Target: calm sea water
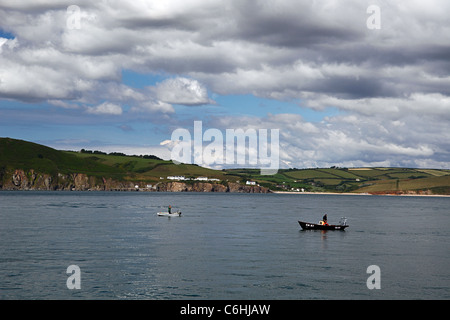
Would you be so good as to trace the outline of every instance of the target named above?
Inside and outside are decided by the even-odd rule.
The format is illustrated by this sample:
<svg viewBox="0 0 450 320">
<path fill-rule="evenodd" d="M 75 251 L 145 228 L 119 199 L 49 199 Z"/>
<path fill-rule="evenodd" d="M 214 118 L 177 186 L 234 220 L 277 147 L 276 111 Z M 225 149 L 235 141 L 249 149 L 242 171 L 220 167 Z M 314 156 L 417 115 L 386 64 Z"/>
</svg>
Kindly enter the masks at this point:
<svg viewBox="0 0 450 320">
<path fill-rule="evenodd" d="M 418 197 L 252 194 L 78 192 L 0 192 L 0 299 L 299 299 L 450 299 L 450 198 Z M 350 227 L 345 231 L 301 231 L 297 220 L 319 221 L 326 212 L 330 223 L 337 223 L 341 216 L 347 216 Z M 68 290 L 66 283 L 69 276 L 65 271 L 69 265 L 79 265 L 81 273 L 81 290 Z M 369 275 L 366 268 L 371 265 L 379 265 L 381 289 L 369 290 L 366 284 Z M 169 204 L 183 212 L 183 217 L 168 218 L 155 216 L 157 211 L 165 211 Z"/>
</svg>

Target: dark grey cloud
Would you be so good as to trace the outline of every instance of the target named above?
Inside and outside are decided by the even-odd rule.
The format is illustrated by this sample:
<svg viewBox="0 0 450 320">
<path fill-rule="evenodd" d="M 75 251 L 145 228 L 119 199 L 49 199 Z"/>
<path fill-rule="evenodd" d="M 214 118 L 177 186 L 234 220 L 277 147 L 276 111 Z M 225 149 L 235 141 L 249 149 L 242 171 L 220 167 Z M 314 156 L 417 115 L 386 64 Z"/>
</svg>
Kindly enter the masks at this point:
<svg viewBox="0 0 450 320">
<path fill-rule="evenodd" d="M 203 78 L 211 88 L 219 86 L 230 93 L 236 93 L 236 87 L 220 84 L 222 75 L 237 75 L 243 70 L 257 71 L 291 67 L 300 62 L 307 65 L 321 73 L 324 66 L 331 64 L 355 66 L 366 73 L 357 80 L 352 79 L 351 75 L 332 74 L 310 79 L 314 84 L 294 85 L 297 91 L 313 91 L 319 93 L 351 97 L 405 95 L 422 89 L 426 92 L 441 92 L 447 87 L 416 73 L 414 79 L 401 73 L 379 71 L 391 67 L 408 69 L 420 66 L 420 70 L 447 78 L 450 71 L 448 37 L 445 32 L 447 23 L 438 24 L 444 18 L 436 8 L 447 6 L 443 1 L 431 1 L 424 13 L 420 4 L 414 3 L 405 9 L 402 3 L 395 4 L 377 1 L 382 10 L 382 26 L 380 30 L 368 30 L 366 25 L 368 1 L 270 1 L 215 1 L 204 3 L 195 1 L 158 3 L 137 2 L 133 3 L 80 3 L 81 30 L 67 30 L 65 23 L 67 18 L 66 5 L 70 5 L 68 1 L 48 2 L 44 1 L 31 5 L 19 1 L 5 3 L 0 8 L 3 27 L 18 35 L 22 49 L 25 44 L 31 50 L 44 45 L 42 34 L 65 59 L 72 60 L 72 54 L 112 61 L 117 68 L 109 73 L 117 72 L 123 67 L 143 71 L 190 75 L 205 74 Z M 262 96 L 279 93 L 276 84 L 261 88 L 248 88 L 253 92 Z M 32 43 L 36 33 L 42 41 Z M 30 28 L 24 28 L 21 19 L 29 24 Z M 406 79 L 408 86 L 401 86 Z M 323 80 L 323 85 L 315 84 Z M 433 27 L 428 26 L 434 21 Z"/>
<path fill-rule="evenodd" d="M 358 78 L 350 76 L 336 76 L 332 78 L 316 81 L 314 84 L 306 86 L 306 90 L 317 92 L 325 92 L 338 98 L 345 99 L 355 99 L 375 97 L 388 97 L 397 96 L 397 93 L 389 83 L 385 83 L 382 79 L 362 77 Z"/>
<path fill-rule="evenodd" d="M 361 40 L 363 35 L 355 20 L 352 22 L 342 19 L 342 14 L 346 14 L 345 7 L 341 7 L 342 12 L 338 14 L 334 14 L 325 10 L 326 2 L 324 6 L 320 5 L 316 6 L 311 2 L 298 2 L 275 1 L 270 3 L 266 2 L 258 2 L 240 1 L 236 6 L 233 17 L 236 25 L 232 34 L 234 38 L 247 41 L 259 43 L 264 43 L 271 46 L 298 49 L 314 46 L 318 44 L 325 43 L 338 45 L 344 42 Z"/>
</svg>

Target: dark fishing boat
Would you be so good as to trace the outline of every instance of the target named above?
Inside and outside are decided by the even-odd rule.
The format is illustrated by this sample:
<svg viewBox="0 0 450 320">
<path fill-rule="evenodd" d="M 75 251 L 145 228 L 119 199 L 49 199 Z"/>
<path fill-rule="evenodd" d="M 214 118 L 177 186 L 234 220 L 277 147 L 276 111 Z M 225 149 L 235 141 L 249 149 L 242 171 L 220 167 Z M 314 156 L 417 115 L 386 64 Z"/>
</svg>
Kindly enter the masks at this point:
<svg viewBox="0 0 450 320">
<path fill-rule="evenodd" d="M 298 221 L 300 225 L 303 230 L 339 230 L 343 231 L 349 226 L 347 223 L 347 219 L 345 218 L 341 218 L 340 223 L 337 225 L 330 225 L 322 222 L 321 220 L 318 224 L 300 221 Z"/>
</svg>

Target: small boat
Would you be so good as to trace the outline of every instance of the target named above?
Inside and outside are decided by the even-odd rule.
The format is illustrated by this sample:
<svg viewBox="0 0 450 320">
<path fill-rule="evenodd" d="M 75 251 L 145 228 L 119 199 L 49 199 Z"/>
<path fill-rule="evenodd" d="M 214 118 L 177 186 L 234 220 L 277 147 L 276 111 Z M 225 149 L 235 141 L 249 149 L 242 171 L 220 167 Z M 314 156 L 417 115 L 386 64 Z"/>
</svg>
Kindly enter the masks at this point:
<svg viewBox="0 0 450 320">
<path fill-rule="evenodd" d="M 157 215 L 160 216 L 177 217 L 181 216 L 182 212 L 181 211 L 178 211 L 170 213 L 168 212 L 157 212 Z"/>
<path fill-rule="evenodd" d="M 339 230 L 344 231 L 344 229 L 350 226 L 347 224 L 347 219 L 342 217 L 338 225 L 331 225 L 327 224 L 322 221 L 321 220 L 318 224 L 300 221 L 298 221 L 300 225 L 303 230 Z"/>
</svg>

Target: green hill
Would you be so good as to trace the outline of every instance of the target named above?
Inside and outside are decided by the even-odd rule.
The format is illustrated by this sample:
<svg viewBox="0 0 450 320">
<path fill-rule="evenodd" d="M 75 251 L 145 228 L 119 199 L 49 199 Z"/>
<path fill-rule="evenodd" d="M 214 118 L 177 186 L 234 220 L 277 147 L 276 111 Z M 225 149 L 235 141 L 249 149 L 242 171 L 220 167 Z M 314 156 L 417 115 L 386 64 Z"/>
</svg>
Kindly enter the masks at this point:
<svg viewBox="0 0 450 320">
<path fill-rule="evenodd" d="M 110 189 L 132 189 L 136 184 L 141 186 L 163 182 L 168 182 L 167 176 L 184 176 L 188 178 L 206 177 L 223 181 L 236 182 L 240 177 L 222 171 L 205 168 L 196 165 L 184 164 L 176 165 L 170 161 L 165 161 L 151 155 L 139 156 L 130 156 L 118 153 L 107 154 L 97 151 L 87 151 L 83 149 L 83 152 L 67 151 L 61 151 L 31 142 L 8 138 L 0 138 L 0 189 L 79 189 L 99 189 L 99 185 L 108 185 Z"/>
<path fill-rule="evenodd" d="M 79 159 L 86 159 L 119 171 L 125 174 L 125 179 L 136 181 L 157 182 L 161 180 L 167 180 L 167 176 L 184 176 L 188 178 L 206 177 L 211 178 L 234 181 L 240 178 L 234 175 L 229 175 L 223 171 L 204 168 L 196 165 L 186 164 L 181 164 L 177 165 L 170 161 L 161 160 L 156 157 L 150 159 L 144 156 L 110 155 L 112 154 L 96 154 L 82 153 L 70 151 L 65 151 L 66 154 L 77 157 Z"/>
<path fill-rule="evenodd" d="M 110 175 L 119 179 L 125 177 L 126 171 L 103 164 L 95 159 L 79 157 L 74 154 L 56 150 L 45 146 L 25 141 L 8 138 L 0 138 L 0 170 L 4 171 L 10 169 L 15 169 L 32 170 L 39 172 L 55 175 L 59 173 L 63 174 L 78 173 L 84 173 L 95 176 Z"/>
<path fill-rule="evenodd" d="M 241 176 L 242 180 L 252 180 L 273 190 L 299 192 L 297 191 L 322 192 L 386 194 L 433 194 L 450 195 L 450 170 L 428 169 L 400 168 L 333 168 L 295 169 L 280 169 L 277 174 L 269 176 L 260 176 L 259 170 L 251 169 L 239 169 L 227 170 L 227 173 Z"/>
<path fill-rule="evenodd" d="M 177 165 L 150 155 L 140 156 L 130 156 L 119 153 L 106 154 L 102 152 L 81 150 L 82 152 L 56 150 L 45 146 L 25 141 L 8 138 L 0 138 L 0 189 L 30 188 L 34 186 L 44 186 L 48 188 L 69 189 L 80 186 L 93 187 L 100 184 L 109 185 L 111 189 L 129 188 L 135 184 L 144 185 L 168 182 L 168 176 L 182 176 L 192 179 L 184 182 L 188 184 L 198 177 L 206 177 L 220 180 L 221 184 L 254 181 L 258 184 L 269 189 L 282 191 L 339 192 L 382 194 L 450 194 L 450 170 L 402 168 L 341 168 L 281 169 L 275 175 L 260 175 L 260 169 L 240 169 L 214 170 L 190 164 Z"/>
</svg>

